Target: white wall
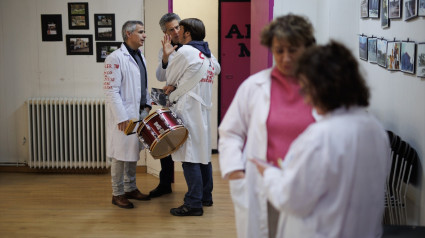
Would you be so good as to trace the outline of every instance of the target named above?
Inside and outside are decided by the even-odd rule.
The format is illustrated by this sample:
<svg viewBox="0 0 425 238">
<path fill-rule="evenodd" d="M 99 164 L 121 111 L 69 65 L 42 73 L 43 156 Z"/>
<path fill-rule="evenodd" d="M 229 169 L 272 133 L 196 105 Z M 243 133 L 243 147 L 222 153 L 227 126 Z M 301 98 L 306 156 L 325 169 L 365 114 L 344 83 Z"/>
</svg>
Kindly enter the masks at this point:
<svg viewBox="0 0 425 238">
<path fill-rule="evenodd" d="M 110 0 L 97 1 L 93 0 L 86 1 L 89 5 L 89 30 L 68 30 L 67 0 L 0 0 L 0 7 L 0 81 L 1 85 L 0 104 L 0 163 L 10 162 L 17 163 L 27 162 L 28 154 L 28 148 L 27 143 L 23 143 L 24 138 L 28 138 L 27 131 L 27 114 L 25 102 L 30 97 L 103 97 L 102 87 L 103 81 L 103 63 L 96 63 L 95 46 L 93 55 L 66 55 L 65 40 L 65 34 L 94 34 L 94 13 L 115 13 L 116 41 L 122 41 L 121 33 L 121 26 L 126 20 L 135 19 L 143 19 L 143 0 L 124 0 L 120 1 Z M 64 40 L 59 42 L 41 42 L 41 14 L 61 14 Z"/>
<path fill-rule="evenodd" d="M 360 14 L 360 0 L 329 0 L 317 1 L 301 0 L 297 1 L 279 0 L 275 2 L 274 15 L 281 15 L 291 12 L 305 15 L 310 18 L 315 28 L 318 43 L 325 43 L 331 38 L 342 42 L 351 49 L 354 55 L 358 57 L 358 34 L 372 35 L 389 39 L 406 40 L 408 36 L 411 41 L 425 42 L 425 19 L 422 17 L 406 22 L 402 20 L 391 20 L 390 28 L 386 29 L 381 28 L 379 19 L 361 19 Z M 425 82 L 415 76 L 400 72 L 391 72 L 374 64 L 359 60 L 361 69 L 364 73 L 371 90 L 370 110 L 382 123 L 385 128 L 393 131 L 417 150 L 422 164 L 420 169 L 424 170 L 425 164 Z M 416 187 L 410 186 L 408 207 L 409 213 L 409 224 L 416 225 L 425 225 L 425 199 L 424 178 L 422 177 L 422 184 Z"/>
</svg>

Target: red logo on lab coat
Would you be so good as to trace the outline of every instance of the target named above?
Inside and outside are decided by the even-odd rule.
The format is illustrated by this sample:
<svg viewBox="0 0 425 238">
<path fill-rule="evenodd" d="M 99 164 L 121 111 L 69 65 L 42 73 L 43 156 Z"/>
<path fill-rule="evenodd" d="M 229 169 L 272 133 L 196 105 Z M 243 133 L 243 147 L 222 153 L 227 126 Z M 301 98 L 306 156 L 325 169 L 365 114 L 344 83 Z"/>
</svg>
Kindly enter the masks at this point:
<svg viewBox="0 0 425 238">
<path fill-rule="evenodd" d="M 114 64 L 114 67 L 117 69 L 119 69 L 119 64 Z"/>
</svg>

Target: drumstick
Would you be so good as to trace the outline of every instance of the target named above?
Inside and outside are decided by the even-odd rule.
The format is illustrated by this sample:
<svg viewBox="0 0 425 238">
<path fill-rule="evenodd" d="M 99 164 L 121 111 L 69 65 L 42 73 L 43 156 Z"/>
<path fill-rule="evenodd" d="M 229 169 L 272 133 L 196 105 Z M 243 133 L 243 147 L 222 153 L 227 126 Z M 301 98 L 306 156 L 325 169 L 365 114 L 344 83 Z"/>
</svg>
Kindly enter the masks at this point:
<svg viewBox="0 0 425 238">
<path fill-rule="evenodd" d="M 135 121 L 132 119 L 128 120 L 130 121 L 127 127 L 125 128 L 124 132 L 126 135 L 130 135 L 136 133 L 134 132 L 133 131 L 137 123 L 141 121 L 139 120 L 140 121 Z"/>
</svg>

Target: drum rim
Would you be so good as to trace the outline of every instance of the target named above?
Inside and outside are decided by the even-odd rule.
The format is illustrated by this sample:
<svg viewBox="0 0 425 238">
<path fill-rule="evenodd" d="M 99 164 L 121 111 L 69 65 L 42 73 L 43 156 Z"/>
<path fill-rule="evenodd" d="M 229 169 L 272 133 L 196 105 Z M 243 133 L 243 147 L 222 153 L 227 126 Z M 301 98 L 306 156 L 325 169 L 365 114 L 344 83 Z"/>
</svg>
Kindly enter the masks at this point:
<svg viewBox="0 0 425 238">
<path fill-rule="evenodd" d="M 156 159 L 161 159 L 173 153 L 181 147 L 186 141 L 188 137 L 189 133 L 188 129 L 183 126 L 179 125 L 179 127 L 181 127 L 185 129 L 186 133 L 184 137 L 184 138 L 180 144 L 176 146 L 176 148 L 167 153 L 166 153 L 163 155 L 156 156 L 152 155 L 152 151 L 159 141 L 158 139 L 159 137 L 156 139 L 155 140 L 149 148 L 150 151 L 153 158 Z M 164 135 L 161 135 L 161 138 L 170 133 L 174 128 L 172 129 L 168 129 Z"/>
</svg>

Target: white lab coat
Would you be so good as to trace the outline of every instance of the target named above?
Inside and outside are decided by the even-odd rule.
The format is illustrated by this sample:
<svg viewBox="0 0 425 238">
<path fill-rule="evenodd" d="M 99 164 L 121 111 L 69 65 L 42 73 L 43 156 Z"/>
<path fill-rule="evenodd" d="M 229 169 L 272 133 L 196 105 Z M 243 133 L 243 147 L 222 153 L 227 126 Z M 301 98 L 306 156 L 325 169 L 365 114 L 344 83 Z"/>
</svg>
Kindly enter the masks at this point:
<svg viewBox="0 0 425 238">
<path fill-rule="evenodd" d="M 166 72 L 167 85 L 170 85 L 178 87 L 189 80 L 200 68 L 204 59 L 210 65 L 205 75 L 200 79 L 195 79 L 200 81 L 195 87 L 185 94 L 180 97 L 175 105 L 171 108 L 183 122 L 189 133 L 188 138 L 181 148 L 172 154 L 173 161 L 177 161 L 208 164 L 211 160 L 211 139 L 210 116 L 210 111 L 212 107 L 212 87 L 214 76 L 220 73 L 221 68 L 214 55 L 209 59 L 194 47 L 187 45 L 183 45 L 178 51 L 171 54 L 173 58 L 169 63 Z"/>
<path fill-rule="evenodd" d="M 166 80 L 166 69 L 164 69 L 163 70 L 162 65 L 163 49 L 162 47 L 159 51 L 158 55 L 158 59 L 159 65 L 157 66 L 156 73 L 156 77 L 158 81 L 165 82 Z M 168 60 L 168 64 L 170 64 L 170 62 L 175 55 L 176 54 L 170 54 Z"/>
<path fill-rule="evenodd" d="M 382 237 L 382 218 L 384 207 L 385 182 L 390 166 L 390 151 L 389 140 L 386 132 L 375 118 L 367 113 L 364 108 L 355 107 L 350 109 L 340 108 L 324 116 L 320 121 L 309 126 L 292 144 L 283 163 L 281 170 L 275 167 L 266 169 L 264 175 L 264 187 L 269 201 L 281 212 L 277 237 L 346 238 L 367 238 Z"/>
<path fill-rule="evenodd" d="M 231 196 L 235 207 L 236 224 L 238 237 L 241 238 L 249 237 L 256 238 L 268 238 L 267 208 L 267 200 L 262 188 L 262 178 L 253 163 L 247 163 L 247 158 L 256 158 L 266 160 L 267 148 L 267 133 L 266 122 L 268 117 L 270 105 L 271 77 L 271 73 L 272 69 L 267 69 L 253 75 L 244 81 L 239 88 L 219 128 L 219 159 L 222 176 L 226 178 L 229 173 L 238 170 L 245 170 L 245 179 L 229 180 Z"/>
<path fill-rule="evenodd" d="M 133 162 L 138 161 L 140 149 L 137 133 L 127 136 L 123 132 L 118 130 L 118 123 L 131 119 L 140 120 L 139 112 L 141 96 L 141 81 L 140 70 L 135 60 L 129 53 L 125 45 L 123 43 L 120 48 L 116 50 L 105 59 L 104 80 L 104 93 L 106 97 L 106 155 L 121 161 L 128 161 Z M 148 91 L 146 87 L 146 94 L 147 104 L 151 105 L 151 100 Z M 142 53 L 142 59 L 146 66 L 145 58 Z"/>
</svg>

